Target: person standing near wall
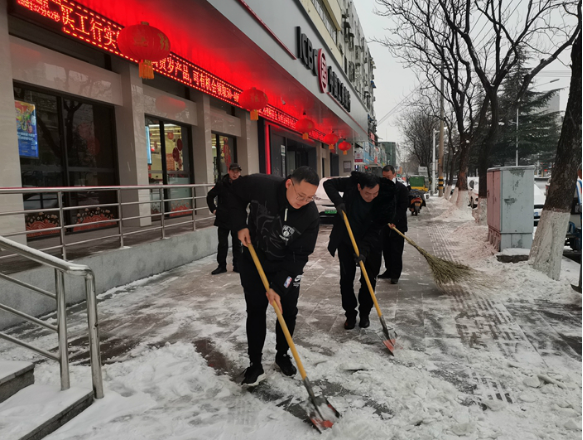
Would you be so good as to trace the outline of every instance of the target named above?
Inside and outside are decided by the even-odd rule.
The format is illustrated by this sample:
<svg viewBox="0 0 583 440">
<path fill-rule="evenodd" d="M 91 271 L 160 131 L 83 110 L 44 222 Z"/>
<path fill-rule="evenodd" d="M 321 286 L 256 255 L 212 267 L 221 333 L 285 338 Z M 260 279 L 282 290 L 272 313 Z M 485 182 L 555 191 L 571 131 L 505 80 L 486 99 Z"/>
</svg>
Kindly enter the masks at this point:
<svg viewBox="0 0 583 440">
<path fill-rule="evenodd" d="M 210 273 L 215 275 L 227 272 L 228 237 L 230 232 L 232 239 L 233 267 L 233 272 L 239 272 L 238 263 L 238 259 L 241 253 L 241 245 L 236 233 L 231 227 L 230 218 L 225 198 L 226 192 L 230 190 L 233 181 L 237 180 L 241 175 L 242 168 L 236 163 L 231 163 L 227 174 L 220 179 L 207 195 L 207 203 L 210 211 L 216 216 L 214 224 L 218 229 L 218 242 L 217 257 L 218 267 Z M 217 203 L 215 206 L 215 198 L 217 198 Z"/>
<path fill-rule="evenodd" d="M 234 228 L 244 247 L 240 260 L 240 276 L 247 308 L 246 326 L 250 366 L 245 370 L 242 385 L 253 386 L 265 378 L 262 362 L 262 353 L 266 335 L 266 311 L 269 304 L 275 302 L 281 311 L 289 332 L 293 335 L 298 311 L 297 306 L 304 267 L 315 248 L 319 227 L 319 212 L 313 200 L 320 181 L 317 173 L 309 167 L 303 166 L 298 168 L 287 178 L 258 174 L 243 177 L 232 183 L 229 206 Z M 297 371 L 288 354 L 289 346 L 278 321 L 276 327 L 276 350 L 275 363 L 284 375 L 293 376 Z M 267 293 L 247 247 L 251 243 L 255 249 L 270 285 Z"/>
<path fill-rule="evenodd" d="M 382 233 L 382 242 L 385 271 L 379 278 L 386 279 L 390 279 L 391 284 L 397 284 L 402 272 L 403 265 L 402 260 L 404 245 L 404 238 L 391 229 L 388 225 L 384 225 Z M 396 173 L 393 165 L 386 165 L 382 171 L 383 177 L 387 179 L 395 184 L 396 213 L 394 226 L 402 233 L 406 233 L 408 229 L 407 222 L 407 213 L 409 202 L 408 191 L 407 187 L 396 179 Z"/>
</svg>

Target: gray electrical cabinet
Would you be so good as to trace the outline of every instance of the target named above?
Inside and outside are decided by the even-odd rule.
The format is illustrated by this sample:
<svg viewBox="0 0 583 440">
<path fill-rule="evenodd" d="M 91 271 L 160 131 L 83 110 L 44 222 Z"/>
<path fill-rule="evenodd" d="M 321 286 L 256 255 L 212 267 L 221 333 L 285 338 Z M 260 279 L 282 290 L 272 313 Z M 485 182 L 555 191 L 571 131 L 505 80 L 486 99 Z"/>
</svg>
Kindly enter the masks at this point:
<svg viewBox="0 0 583 440">
<path fill-rule="evenodd" d="M 530 248 L 533 240 L 534 192 L 534 166 L 513 166 L 509 167 L 490 168 L 487 172 L 487 204 L 488 238 L 489 242 L 500 251 L 509 248 Z"/>
</svg>

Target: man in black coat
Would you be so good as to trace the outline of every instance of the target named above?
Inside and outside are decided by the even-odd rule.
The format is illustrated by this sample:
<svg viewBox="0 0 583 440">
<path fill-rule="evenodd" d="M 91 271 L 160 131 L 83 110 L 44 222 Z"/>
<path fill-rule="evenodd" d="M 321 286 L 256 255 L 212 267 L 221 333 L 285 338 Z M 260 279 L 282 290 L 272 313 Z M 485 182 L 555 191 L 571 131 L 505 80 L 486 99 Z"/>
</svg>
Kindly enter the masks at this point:
<svg viewBox="0 0 583 440">
<path fill-rule="evenodd" d="M 231 229 L 231 225 L 229 213 L 225 201 L 226 194 L 230 189 L 232 182 L 238 179 L 241 174 L 241 167 L 236 163 L 231 163 L 229 167 L 228 174 L 218 181 L 215 186 L 211 189 L 207 195 L 207 203 L 210 211 L 216 215 L 214 225 L 218 227 L 218 242 L 217 257 L 218 267 L 212 271 L 212 275 L 215 275 L 227 272 L 228 237 L 230 232 L 232 238 L 233 268 L 233 272 L 239 272 L 238 263 L 238 258 L 241 252 L 241 245 L 235 231 Z M 217 198 L 217 203 L 215 206 L 215 198 Z"/>
<path fill-rule="evenodd" d="M 333 257 L 337 249 L 340 263 L 340 288 L 346 319 L 343 327 L 348 330 L 355 328 L 357 313 L 357 301 L 354 291 L 354 280 L 359 260 L 363 262 L 373 289 L 376 284 L 376 278 L 379 272 L 382 258 L 381 233 L 383 225 L 394 218 L 393 187 L 382 182 L 376 175 L 353 172 L 350 177 L 330 179 L 324 182 L 324 188 L 331 201 L 335 204 L 338 212 L 330 237 L 328 249 Z M 361 274 L 358 298 L 360 317 L 359 327 L 366 328 L 370 325 L 369 315 L 373 305 L 373 301 L 363 276 Z M 360 254 L 357 258 L 342 216 L 342 211 L 346 212 Z"/>
<path fill-rule="evenodd" d="M 241 281 L 244 291 L 247 309 L 246 325 L 250 365 L 244 373 L 243 385 L 254 386 L 265 378 L 262 362 L 262 352 L 266 335 L 266 311 L 269 304 L 275 302 L 280 309 L 289 331 L 293 335 L 298 311 L 297 304 L 304 267 L 315 247 L 319 228 L 319 212 L 313 201 L 319 182 L 318 173 L 307 167 L 299 167 L 287 178 L 258 174 L 242 177 L 232 183 L 230 211 L 234 230 L 238 231 L 238 237 L 244 246 L 239 265 Z M 289 346 L 278 321 L 276 327 L 276 364 L 284 375 L 292 376 L 297 372 L 288 353 Z M 247 247 L 249 243 L 253 244 L 270 285 L 267 293 Z"/>
<path fill-rule="evenodd" d="M 383 228 L 383 253 L 385 264 L 385 272 L 379 276 L 379 278 L 390 279 L 391 284 L 397 284 L 402 272 L 402 257 L 404 246 L 404 238 L 393 230 L 387 224 Z M 394 225 L 398 230 L 404 234 L 408 230 L 407 223 L 407 214 L 409 203 L 409 193 L 407 187 L 396 179 L 395 168 L 391 165 L 387 165 L 382 169 L 383 177 L 391 181 L 395 184 L 396 207 L 396 216 Z"/>
</svg>

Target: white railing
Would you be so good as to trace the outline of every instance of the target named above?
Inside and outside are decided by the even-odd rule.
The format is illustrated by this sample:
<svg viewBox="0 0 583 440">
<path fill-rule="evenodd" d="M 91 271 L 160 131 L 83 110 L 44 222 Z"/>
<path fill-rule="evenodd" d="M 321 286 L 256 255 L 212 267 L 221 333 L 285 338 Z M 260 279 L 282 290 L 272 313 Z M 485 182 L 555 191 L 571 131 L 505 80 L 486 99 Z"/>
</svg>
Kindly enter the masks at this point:
<svg viewBox="0 0 583 440">
<path fill-rule="evenodd" d="M 52 233 L 60 237 L 60 244 L 39 249 L 45 251 L 60 249 L 63 260 L 67 260 L 67 247 L 114 238 L 118 238 L 120 247 L 124 247 L 124 238 L 132 235 L 159 230 L 161 239 L 165 239 L 167 229 L 183 225 L 192 225 L 192 230 L 196 230 L 196 222 L 210 218 L 215 216 L 203 216 L 197 213 L 207 211 L 206 196 L 213 184 L 162 185 L 71 187 L 0 188 L 0 195 L 22 195 L 25 205 L 30 202 L 32 196 L 39 195 L 39 199 L 33 202 L 41 205 L 18 211 L 8 211 L 0 212 L 0 217 L 24 215 L 28 217 L 38 215 L 53 222 L 54 226 L 2 234 L 4 237 L 25 236 Z M 91 195 L 100 192 L 113 192 L 117 201 L 112 203 L 92 203 L 84 205 L 65 206 L 64 198 L 73 194 L 85 194 L 85 200 L 91 200 Z M 118 228 L 116 233 L 80 240 L 65 240 L 66 235 L 77 230 L 108 226 L 113 223 Z M 70 211 L 86 211 L 91 209 L 102 213 L 108 211 L 111 216 L 101 220 L 65 224 Z M 150 219 L 150 225 L 138 227 L 128 227 L 128 222 L 140 222 L 143 219 Z M 150 207 L 147 214 L 139 214 L 139 207 L 146 205 Z M 121 201 L 128 192 L 137 201 Z M 165 208 L 167 204 L 180 206 L 180 209 L 173 210 Z M 180 217 L 179 221 L 168 221 L 168 215 Z M 145 191 L 149 194 L 149 200 L 139 200 Z M 124 215 L 131 207 L 138 215 Z M 14 255 L 4 255 L 0 259 L 7 258 Z M 48 207 L 41 206 L 48 200 Z M 117 209 L 116 217 L 111 213 Z M 154 212 L 151 207 L 157 208 Z"/>
<path fill-rule="evenodd" d="M 97 400 L 103 397 L 103 385 L 101 369 L 101 362 L 96 299 L 95 278 L 93 272 L 88 266 L 70 263 L 45 253 L 0 236 L 0 249 L 8 250 L 28 259 L 53 268 L 55 272 L 55 293 L 53 293 L 0 273 L 1 278 L 56 300 L 57 310 L 57 325 L 55 326 L 25 313 L 0 303 L 0 309 L 19 316 L 29 321 L 44 327 L 57 333 L 58 339 L 58 346 L 56 354 L 40 348 L 0 331 L 0 338 L 7 340 L 36 352 L 48 358 L 59 362 L 60 366 L 61 390 L 70 389 L 68 342 L 66 311 L 66 293 L 64 279 L 64 273 L 74 276 L 81 276 L 85 278 L 89 347 L 94 396 Z"/>
</svg>

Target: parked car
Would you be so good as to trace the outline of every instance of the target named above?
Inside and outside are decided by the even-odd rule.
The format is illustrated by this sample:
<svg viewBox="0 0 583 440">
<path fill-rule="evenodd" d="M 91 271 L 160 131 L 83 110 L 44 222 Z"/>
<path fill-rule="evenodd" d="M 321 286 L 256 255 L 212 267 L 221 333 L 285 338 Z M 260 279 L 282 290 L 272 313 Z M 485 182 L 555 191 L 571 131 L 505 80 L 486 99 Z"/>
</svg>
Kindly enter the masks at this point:
<svg viewBox="0 0 583 440">
<path fill-rule="evenodd" d="M 546 195 L 547 184 L 551 183 L 550 182 L 550 177 L 548 176 L 543 177 L 539 176 L 535 176 L 534 178 L 534 182 L 537 187 L 543 191 L 543 195 Z"/>
<path fill-rule="evenodd" d="M 534 226 L 538 226 L 538 225 L 544 204 L 545 204 L 546 198 L 545 194 L 535 180 L 534 189 Z"/>
<path fill-rule="evenodd" d="M 323 187 L 323 183 L 330 178 L 322 178 L 320 182 L 314 198 L 315 203 L 317 207 L 322 223 L 325 223 L 333 219 L 337 212 L 335 205 L 331 201 L 325 191 Z"/>
</svg>

